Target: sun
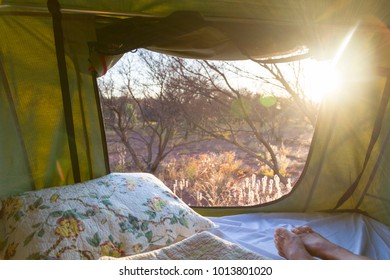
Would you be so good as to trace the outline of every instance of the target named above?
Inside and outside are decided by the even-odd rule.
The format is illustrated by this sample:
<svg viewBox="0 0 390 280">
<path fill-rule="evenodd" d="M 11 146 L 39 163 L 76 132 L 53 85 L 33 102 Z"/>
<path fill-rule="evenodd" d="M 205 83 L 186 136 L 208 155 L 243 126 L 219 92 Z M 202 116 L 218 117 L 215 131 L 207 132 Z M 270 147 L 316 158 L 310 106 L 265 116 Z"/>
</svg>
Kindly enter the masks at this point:
<svg viewBox="0 0 390 280">
<path fill-rule="evenodd" d="M 317 103 L 321 102 L 324 97 L 329 94 L 337 91 L 341 86 L 342 78 L 336 66 L 330 61 L 323 61 L 309 60 L 305 66 L 305 71 L 304 92 L 308 99 L 309 99 L 313 102 Z"/>
<path fill-rule="evenodd" d="M 340 67 L 339 63 L 350 44 L 352 38 L 357 30 L 358 24 L 350 30 L 341 43 L 333 59 L 328 61 L 317 61 L 312 59 L 307 61 L 306 74 L 306 84 L 304 87 L 306 96 L 314 102 L 319 102 L 327 95 L 331 93 L 335 93 L 340 90 L 343 85 L 343 81 L 345 77 L 342 73 L 338 67 Z"/>
</svg>

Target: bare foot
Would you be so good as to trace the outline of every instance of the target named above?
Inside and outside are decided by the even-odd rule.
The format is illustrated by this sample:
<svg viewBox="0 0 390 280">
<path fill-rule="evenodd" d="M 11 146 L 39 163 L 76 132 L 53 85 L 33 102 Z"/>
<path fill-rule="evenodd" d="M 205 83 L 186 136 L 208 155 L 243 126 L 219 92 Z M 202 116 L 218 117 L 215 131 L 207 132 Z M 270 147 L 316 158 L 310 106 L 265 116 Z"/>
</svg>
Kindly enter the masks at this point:
<svg viewBox="0 0 390 280">
<path fill-rule="evenodd" d="M 308 252 L 305 248 L 304 244 L 300 238 L 295 234 L 286 229 L 282 228 L 277 228 L 274 233 L 274 241 L 279 255 L 289 260 L 308 260 L 313 258 Z"/>
<path fill-rule="evenodd" d="M 341 260 L 362 259 L 367 259 L 367 258 L 355 254 L 331 242 L 318 233 L 314 231 L 311 227 L 305 226 L 301 226 L 291 230 L 296 236 L 300 237 L 307 251 L 313 256 L 323 259 Z"/>
</svg>

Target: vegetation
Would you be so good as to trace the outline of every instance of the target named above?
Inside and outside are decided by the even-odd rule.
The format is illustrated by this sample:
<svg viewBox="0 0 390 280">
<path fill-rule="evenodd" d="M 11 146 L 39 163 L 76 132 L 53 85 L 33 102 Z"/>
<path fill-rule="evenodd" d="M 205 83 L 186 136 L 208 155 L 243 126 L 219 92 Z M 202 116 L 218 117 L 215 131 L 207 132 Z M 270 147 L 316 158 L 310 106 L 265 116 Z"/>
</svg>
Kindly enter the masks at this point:
<svg viewBox="0 0 390 280">
<path fill-rule="evenodd" d="M 252 66 L 258 66 L 260 74 L 246 69 L 243 63 L 212 62 L 196 60 L 187 60 L 145 52 L 126 56 L 118 66 L 112 69 L 111 73 L 100 79 L 99 83 L 110 153 L 111 167 L 113 171 L 134 171 L 151 172 L 161 179 L 189 204 L 218 206 L 255 204 L 267 202 L 287 193 L 298 176 L 304 164 L 316 116 L 316 105 L 306 98 L 299 83 L 300 64 L 292 65 L 292 80 L 288 80 L 279 65 L 267 65 L 257 62 L 252 62 Z"/>
<path fill-rule="evenodd" d="M 256 174 L 254 170 L 243 164 L 242 160 L 237 160 L 234 152 L 226 152 L 219 154 L 211 153 L 201 154 L 193 156 L 182 156 L 177 159 L 173 158 L 163 166 L 162 171 L 156 175 L 164 181 L 177 195 L 181 197 L 190 205 L 223 206 L 231 205 L 245 206 L 259 204 L 274 200 L 290 192 L 292 187 L 290 179 L 286 185 L 282 184 L 278 176 L 269 177 L 260 174 Z"/>
</svg>

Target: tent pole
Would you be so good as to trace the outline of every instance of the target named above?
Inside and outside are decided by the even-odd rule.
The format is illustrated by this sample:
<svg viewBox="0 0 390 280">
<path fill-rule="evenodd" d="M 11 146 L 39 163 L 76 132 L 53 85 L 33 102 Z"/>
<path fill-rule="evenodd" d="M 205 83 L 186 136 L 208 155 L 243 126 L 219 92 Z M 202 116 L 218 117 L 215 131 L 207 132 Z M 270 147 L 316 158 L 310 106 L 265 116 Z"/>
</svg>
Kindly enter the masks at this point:
<svg viewBox="0 0 390 280">
<path fill-rule="evenodd" d="M 92 71 L 92 80 L 94 88 L 95 96 L 99 121 L 100 126 L 101 130 L 101 136 L 103 149 L 105 164 L 105 166 L 107 174 L 111 172 L 110 169 L 109 158 L 108 154 L 107 141 L 104 128 L 104 123 L 99 92 L 97 81 L 97 75 L 96 71 Z"/>
<path fill-rule="evenodd" d="M 74 182 L 77 183 L 81 181 L 79 164 L 77 148 L 76 142 L 72 107 L 72 103 L 70 94 L 69 83 L 67 72 L 67 68 L 65 56 L 65 52 L 63 36 L 61 7 L 57 0 L 48 0 L 47 5 L 50 12 L 52 16 L 53 22 L 53 27 L 57 60 L 61 86 L 63 104 L 66 128 L 67 132 L 68 144 L 70 152 L 70 156 L 71 160 Z"/>
</svg>

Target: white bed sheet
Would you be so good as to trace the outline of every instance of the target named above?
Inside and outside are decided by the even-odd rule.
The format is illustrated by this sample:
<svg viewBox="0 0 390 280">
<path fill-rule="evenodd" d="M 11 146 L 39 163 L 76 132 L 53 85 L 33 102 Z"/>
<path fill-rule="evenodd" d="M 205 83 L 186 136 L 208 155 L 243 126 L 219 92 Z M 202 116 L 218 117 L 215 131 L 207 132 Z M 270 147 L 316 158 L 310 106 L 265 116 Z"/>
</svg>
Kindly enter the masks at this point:
<svg viewBox="0 0 390 280">
<path fill-rule="evenodd" d="M 390 227 L 380 223 L 375 220 L 363 215 L 355 213 L 340 213 L 336 214 L 318 213 L 257 213 L 253 214 L 246 214 L 218 217 L 207 217 L 217 224 L 217 228 L 208 230 L 214 234 L 229 241 L 240 245 L 252 251 L 271 259 L 282 259 L 277 253 L 273 239 L 274 230 L 278 227 L 283 227 L 287 229 L 291 229 L 297 226 L 304 225 L 310 226 L 316 231 L 331 241 L 355 253 L 375 259 L 390 259 Z"/>
</svg>

